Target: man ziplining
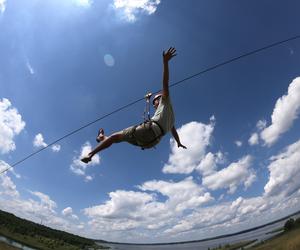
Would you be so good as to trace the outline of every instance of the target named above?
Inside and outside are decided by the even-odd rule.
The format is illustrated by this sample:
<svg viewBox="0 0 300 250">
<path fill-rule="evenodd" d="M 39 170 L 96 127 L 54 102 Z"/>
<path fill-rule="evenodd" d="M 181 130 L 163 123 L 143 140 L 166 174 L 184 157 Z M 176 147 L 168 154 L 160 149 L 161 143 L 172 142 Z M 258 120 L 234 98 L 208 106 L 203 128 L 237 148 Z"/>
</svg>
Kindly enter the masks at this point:
<svg viewBox="0 0 300 250">
<path fill-rule="evenodd" d="M 173 110 L 169 94 L 169 67 L 168 63 L 176 54 L 176 48 L 170 47 L 167 52 L 163 51 L 163 88 L 161 92 L 154 97 L 152 102 L 155 110 L 154 116 L 149 120 L 139 125 L 132 126 L 109 136 L 105 136 L 102 127 L 99 131 L 96 140 L 99 144 L 86 156 L 81 159 L 82 162 L 87 163 L 91 161 L 93 156 L 99 152 L 109 147 L 114 143 L 127 142 L 133 145 L 141 147 L 142 149 L 151 148 L 158 144 L 163 136 L 170 130 L 176 142 L 178 147 L 187 148 L 182 144 L 181 144 L 179 136 L 174 125 L 175 119 Z M 151 98 L 150 94 L 145 98 Z"/>
</svg>

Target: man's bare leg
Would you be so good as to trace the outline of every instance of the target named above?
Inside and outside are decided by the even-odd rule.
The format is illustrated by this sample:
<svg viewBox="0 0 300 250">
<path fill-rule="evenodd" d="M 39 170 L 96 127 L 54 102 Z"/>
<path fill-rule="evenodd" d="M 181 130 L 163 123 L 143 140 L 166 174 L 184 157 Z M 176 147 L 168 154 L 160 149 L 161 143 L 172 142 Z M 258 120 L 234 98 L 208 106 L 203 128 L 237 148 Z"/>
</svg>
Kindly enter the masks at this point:
<svg viewBox="0 0 300 250">
<path fill-rule="evenodd" d="M 114 143 L 118 143 L 122 141 L 123 137 L 123 133 L 122 132 L 118 132 L 113 134 L 112 135 L 107 137 L 103 135 L 102 140 L 96 147 L 96 148 L 91 151 L 88 155 L 88 156 L 82 158 L 81 161 L 85 163 L 87 163 L 91 161 L 93 156 L 99 152 L 109 147 Z M 99 134 L 98 138 L 101 134 Z"/>
</svg>

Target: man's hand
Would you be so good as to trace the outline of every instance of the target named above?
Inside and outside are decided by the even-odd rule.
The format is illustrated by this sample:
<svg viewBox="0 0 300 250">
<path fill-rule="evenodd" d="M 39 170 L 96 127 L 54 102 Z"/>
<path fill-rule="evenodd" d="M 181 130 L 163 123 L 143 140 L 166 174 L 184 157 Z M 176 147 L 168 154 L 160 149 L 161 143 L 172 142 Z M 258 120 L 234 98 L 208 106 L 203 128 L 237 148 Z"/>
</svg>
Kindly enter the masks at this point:
<svg viewBox="0 0 300 250">
<path fill-rule="evenodd" d="M 166 63 L 172 58 L 177 55 L 176 53 L 176 49 L 174 47 L 170 47 L 167 52 L 163 51 L 163 62 Z"/>
<path fill-rule="evenodd" d="M 180 143 L 181 142 L 177 143 L 178 148 L 181 147 L 185 149 L 187 149 L 187 147 L 182 144 Z"/>
</svg>

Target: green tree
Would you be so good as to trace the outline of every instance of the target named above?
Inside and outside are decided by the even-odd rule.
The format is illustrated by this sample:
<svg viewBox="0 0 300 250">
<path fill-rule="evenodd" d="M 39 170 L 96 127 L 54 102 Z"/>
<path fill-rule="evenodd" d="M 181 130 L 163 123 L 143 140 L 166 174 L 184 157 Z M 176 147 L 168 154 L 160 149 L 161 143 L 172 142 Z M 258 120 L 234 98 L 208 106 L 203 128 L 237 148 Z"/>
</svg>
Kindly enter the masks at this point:
<svg viewBox="0 0 300 250">
<path fill-rule="evenodd" d="M 300 217 L 295 220 L 295 224 L 298 228 L 300 225 Z"/>
<path fill-rule="evenodd" d="M 287 231 L 288 231 L 294 228 L 295 226 L 295 220 L 292 218 L 291 218 L 285 222 L 284 226 L 284 230 Z"/>
</svg>

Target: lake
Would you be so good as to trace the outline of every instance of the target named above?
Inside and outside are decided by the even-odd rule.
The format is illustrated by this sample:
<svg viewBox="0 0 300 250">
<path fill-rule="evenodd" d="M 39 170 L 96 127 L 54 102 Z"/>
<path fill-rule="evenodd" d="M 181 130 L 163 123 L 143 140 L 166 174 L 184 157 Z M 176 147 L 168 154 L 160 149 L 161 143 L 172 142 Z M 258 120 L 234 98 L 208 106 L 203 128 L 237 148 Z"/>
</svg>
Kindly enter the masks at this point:
<svg viewBox="0 0 300 250">
<path fill-rule="evenodd" d="M 107 246 L 114 250 L 172 250 L 206 250 L 209 248 L 214 248 L 220 246 L 220 245 L 231 244 L 243 241 L 248 241 L 255 240 L 260 241 L 265 240 L 281 232 L 271 233 L 273 234 L 266 234 L 276 229 L 283 227 L 287 219 L 283 220 L 278 222 L 253 231 L 232 236 L 211 240 L 207 240 L 200 242 L 194 242 L 175 244 L 155 245 L 151 245 L 143 244 L 145 245 L 131 244 L 114 244 L 110 243 L 105 244 L 101 243 L 100 245 Z M 26 246 L 7 238 L 3 236 L 0 236 L 0 241 L 4 242 L 15 247 L 19 248 L 23 250 L 37 250 Z"/>
<path fill-rule="evenodd" d="M 5 237 L 4 236 L 0 236 L 0 241 L 8 244 L 9 245 L 16 247 L 23 250 L 37 250 L 32 248 L 31 248 L 27 246 L 21 244 Z"/>
<path fill-rule="evenodd" d="M 286 220 L 281 221 L 253 231 L 237 235 L 222 238 L 211 240 L 207 240 L 200 242 L 194 242 L 177 244 L 159 245 L 151 245 L 143 244 L 145 245 L 129 244 L 105 244 L 101 243 L 101 245 L 108 246 L 112 248 L 110 249 L 117 250 L 161 250 L 159 249 L 166 250 L 206 250 L 209 248 L 214 248 L 220 246 L 220 245 L 231 244 L 243 241 L 247 241 L 256 240 L 260 241 L 265 240 L 279 233 L 279 232 L 274 233 L 270 234 L 266 234 L 278 228 L 283 227 Z"/>
</svg>

